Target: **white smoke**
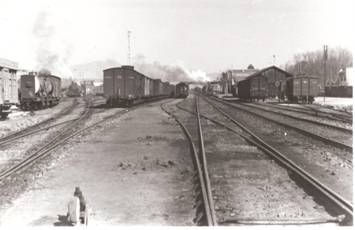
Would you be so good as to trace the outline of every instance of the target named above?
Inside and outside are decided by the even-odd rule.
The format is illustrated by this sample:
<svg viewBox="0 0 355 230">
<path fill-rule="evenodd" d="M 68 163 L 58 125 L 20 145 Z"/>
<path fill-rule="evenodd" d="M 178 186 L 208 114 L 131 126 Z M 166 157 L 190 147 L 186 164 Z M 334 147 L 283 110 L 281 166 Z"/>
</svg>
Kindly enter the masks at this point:
<svg viewBox="0 0 355 230">
<path fill-rule="evenodd" d="M 158 62 L 154 62 L 152 63 L 148 62 L 144 56 L 140 54 L 141 55 L 136 55 L 133 59 L 133 64 L 136 70 L 150 77 L 155 78 L 159 78 L 163 81 L 167 81 L 177 83 L 175 82 L 188 81 L 205 81 L 209 79 L 205 72 L 201 70 L 188 70 L 184 65 L 183 61 L 178 61 L 177 64 L 171 65 L 165 65 Z"/>
</svg>

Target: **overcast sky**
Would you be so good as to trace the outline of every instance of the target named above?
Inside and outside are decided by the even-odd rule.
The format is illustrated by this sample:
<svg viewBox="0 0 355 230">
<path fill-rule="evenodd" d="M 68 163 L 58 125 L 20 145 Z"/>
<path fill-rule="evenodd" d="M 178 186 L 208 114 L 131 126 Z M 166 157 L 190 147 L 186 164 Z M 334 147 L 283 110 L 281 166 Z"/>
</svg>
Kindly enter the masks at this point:
<svg viewBox="0 0 355 230">
<path fill-rule="evenodd" d="M 1 30 L 0 43 L 0 57 L 16 61 L 24 68 L 34 69 L 48 56 L 54 58 L 62 65 L 73 65 L 98 60 L 114 59 L 121 63 L 127 63 L 127 30 L 132 30 L 132 55 L 143 54 L 149 62 L 157 61 L 163 64 L 180 64 L 191 70 L 200 70 L 208 72 L 218 72 L 230 68 L 244 68 L 251 63 L 259 69 L 271 64 L 275 53 L 277 65 L 283 64 L 299 52 L 318 49 L 324 44 L 352 49 L 354 39 L 354 5 L 352 0 L 216 0 L 157 0 L 153 1 L 121 0 L 16 0 L 0 0 L 0 26 Z"/>
</svg>

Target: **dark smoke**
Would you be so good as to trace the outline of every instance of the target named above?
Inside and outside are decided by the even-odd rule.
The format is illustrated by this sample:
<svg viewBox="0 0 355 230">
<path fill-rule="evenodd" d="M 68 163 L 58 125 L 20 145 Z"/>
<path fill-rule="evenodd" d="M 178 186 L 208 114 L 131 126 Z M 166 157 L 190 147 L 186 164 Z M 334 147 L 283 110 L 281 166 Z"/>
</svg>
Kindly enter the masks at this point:
<svg viewBox="0 0 355 230">
<path fill-rule="evenodd" d="M 136 70 L 152 78 L 159 78 L 163 81 L 176 82 L 185 81 L 189 81 L 193 80 L 184 69 L 178 66 L 164 65 L 163 65 L 158 62 L 148 63 L 143 55 L 138 55 L 134 57 L 134 62 L 133 64 Z"/>
<path fill-rule="evenodd" d="M 46 12 L 42 12 L 38 14 L 38 15 L 33 27 L 33 33 L 37 40 L 38 44 L 36 55 L 37 64 L 36 68 L 41 69 L 43 68 L 51 71 L 61 75 L 71 75 L 71 72 L 68 67 L 67 63 L 70 56 L 71 56 L 72 48 L 65 44 L 61 43 L 60 44 L 61 47 L 54 47 L 53 41 L 56 39 L 55 34 L 55 28 L 49 24 L 48 16 Z"/>
</svg>

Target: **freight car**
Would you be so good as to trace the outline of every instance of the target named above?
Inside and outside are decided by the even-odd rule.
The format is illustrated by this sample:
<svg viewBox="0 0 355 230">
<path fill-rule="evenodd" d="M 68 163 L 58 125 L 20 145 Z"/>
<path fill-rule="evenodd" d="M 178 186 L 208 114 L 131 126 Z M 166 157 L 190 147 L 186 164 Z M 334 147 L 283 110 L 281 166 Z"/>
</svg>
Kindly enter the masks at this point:
<svg viewBox="0 0 355 230">
<path fill-rule="evenodd" d="M 33 72 L 26 75 L 22 75 L 21 78 L 19 93 L 20 105 L 23 110 L 30 110 L 34 109 L 35 110 L 48 107 L 49 106 L 53 106 L 59 103 L 60 97 L 61 83 L 61 79 L 58 77 L 50 74 L 44 73 L 37 73 Z"/>
<path fill-rule="evenodd" d="M 286 92 L 286 80 L 293 75 L 275 66 L 270 66 L 255 73 L 251 75 L 245 79 L 237 83 L 237 96 L 242 100 L 247 100 L 251 101 L 256 99 L 257 100 L 261 99 L 264 100 L 267 98 L 273 98 L 277 97 L 281 99 L 285 96 Z"/>
<path fill-rule="evenodd" d="M 11 105 L 18 104 L 18 86 L 16 78 L 17 67 L 17 63 L 4 59 L 0 59 L 0 114 L 1 118 L 6 118 L 9 113 L 11 112 L 10 109 Z"/>
<path fill-rule="evenodd" d="M 286 82 L 286 94 L 288 101 L 298 103 L 298 102 L 307 103 L 311 103 L 314 101 L 314 97 L 318 96 L 320 92 L 320 86 L 321 88 L 320 79 L 318 78 L 309 76 L 299 75 L 299 76 L 288 78 Z"/>
<path fill-rule="evenodd" d="M 189 86 L 188 84 L 184 82 L 181 82 L 176 85 L 176 89 L 175 93 L 177 98 L 186 98 L 188 96 L 189 92 Z"/>
<path fill-rule="evenodd" d="M 133 104 L 144 100 L 153 97 L 168 96 L 167 91 L 164 92 L 163 82 L 159 79 L 153 79 L 135 70 L 133 66 L 122 66 L 104 70 L 103 91 L 104 97 L 106 98 L 106 102 L 108 106 L 122 105 L 129 106 Z M 164 85 L 168 86 L 167 84 Z"/>
</svg>

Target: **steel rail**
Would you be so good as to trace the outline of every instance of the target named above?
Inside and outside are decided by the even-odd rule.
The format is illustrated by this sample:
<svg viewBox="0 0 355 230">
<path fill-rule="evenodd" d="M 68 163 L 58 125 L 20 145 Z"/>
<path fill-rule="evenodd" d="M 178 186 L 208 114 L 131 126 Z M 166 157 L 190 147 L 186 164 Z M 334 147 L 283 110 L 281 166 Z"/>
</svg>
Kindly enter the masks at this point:
<svg viewBox="0 0 355 230">
<path fill-rule="evenodd" d="M 297 113 L 313 115 L 318 117 L 330 119 L 346 123 L 352 122 L 352 117 L 345 115 L 329 113 L 315 109 L 304 107 L 305 108 L 299 107 L 281 106 L 276 104 L 270 103 L 265 103 L 269 105 L 268 106 L 277 108 L 284 109 L 291 111 L 297 112 Z"/>
<path fill-rule="evenodd" d="M 28 132 L 33 132 L 28 130 L 34 129 L 47 124 L 52 121 L 54 121 L 59 118 L 71 112 L 75 107 L 78 103 L 76 99 L 74 100 L 73 100 L 71 105 L 68 107 L 59 112 L 55 117 L 51 117 L 44 120 L 36 124 L 23 129 L 15 132 L 13 132 L 5 136 L 0 138 L 0 142 L 4 142 L 6 140 L 11 139 L 15 137 L 20 135 L 24 135 Z"/>
<path fill-rule="evenodd" d="M 45 130 L 48 130 L 55 127 L 65 124 L 69 122 L 72 122 L 78 119 L 77 117 L 76 119 L 72 119 L 65 121 L 49 126 L 36 130 L 28 132 L 27 132 L 24 134 L 17 136 L 12 137 L 12 138 L 1 141 L 1 138 L 0 141 L 0 146 L 11 143 L 21 138 L 34 134 L 38 133 Z"/>
<path fill-rule="evenodd" d="M 266 106 L 265 105 L 259 104 L 252 104 L 240 103 L 245 106 L 254 108 L 262 110 L 268 112 L 283 116 L 302 121 L 307 122 L 321 126 L 334 129 L 351 134 L 353 133 L 352 129 L 349 129 L 333 125 L 322 122 L 312 120 L 305 118 L 303 118 L 288 114 L 278 111 L 276 111 L 264 108 L 262 108 Z M 281 110 L 281 108 L 278 109 Z"/>
<path fill-rule="evenodd" d="M 200 154 L 202 162 L 202 167 L 204 175 L 204 179 L 205 181 L 208 198 L 210 211 L 212 217 L 213 225 L 217 225 L 216 217 L 214 207 L 214 203 L 212 197 L 212 192 L 210 180 L 208 171 L 208 167 L 207 162 L 205 150 L 203 133 L 202 132 L 202 128 L 200 116 L 199 107 L 198 103 L 199 97 L 195 97 L 195 102 L 197 118 L 197 124 L 199 140 Z"/>
<path fill-rule="evenodd" d="M 280 162 L 278 158 L 275 158 L 274 154 L 271 153 L 262 146 L 258 143 L 243 134 L 228 126 L 214 119 L 209 117 L 202 114 L 200 114 L 201 117 L 214 123 L 238 135 L 247 141 L 247 142 L 252 144 L 257 147 L 262 151 L 263 151 L 274 159 L 275 159 L 282 165 L 287 169 L 289 169 L 287 165 L 282 162 Z M 277 225 L 280 224 L 288 224 L 292 225 L 297 224 L 305 224 L 326 223 L 336 222 L 339 223 L 343 221 L 344 221 L 344 217 L 340 215 L 331 219 L 310 219 L 306 221 L 298 221 L 298 223 L 294 222 L 282 222 L 276 223 L 273 221 L 269 221 L 268 225 L 269 224 Z M 249 225 L 260 224 L 262 221 L 259 224 L 259 220 L 245 220 L 227 219 L 222 222 L 217 223 L 220 224 L 238 224 Z M 180 109 L 190 113 L 196 116 L 196 112 L 192 111 L 189 110 L 183 107 L 179 104 L 176 105 Z"/>
<path fill-rule="evenodd" d="M 205 98 L 203 99 L 211 105 L 233 123 L 235 124 L 252 137 L 253 139 L 249 138 L 246 136 L 237 132 L 238 134 L 250 143 L 254 144 L 263 151 L 275 159 L 289 170 L 298 175 L 309 185 L 314 189 L 325 196 L 331 202 L 338 207 L 338 210 L 340 210 L 346 215 L 344 219 L 339 215 L 339 221 L 348 224 L 352 225 L 353 221 L 353 206 L 351 202 L 347 200 L 314 177 L 309 173 L 304 170 L 283 154 L 268 144 L 238 121 L 234 119 L 228 114 Z"/>
<path fill-rule="evenodd" d="M 339 148 L 344 149 L 349 152 L 352 152 L 353 150 L 352 146 L 347 145 L 333 140 L 325 137 L 320 136 L 316 134 L 289 124 L 284 123 L 267 117 L 257 113 L 251 111 L 245 108 L 241 108 L 241 107 L 236 105 L 236 104 L 231 103 L 215 98 L 212 99 L 215 101 L 231 107 L 235 109 L 240 109 L 251 114 L 262 118 L 272 122 L 288 128 L 293 129 L 308 136 L 313 137 L 313 138 L 323 142 L 325 144 L 334 146 Z M 210 101 L 206 98 L 205 98 L 207 102 L 207 100 Z"/>
<path fill-rule="evenodd" d="M 201 224 L 203 224 L 208 226 L 212 226 L 216 225 L 213 215 L 211 212 L 212 207 L 210 207 L 210 203 L 209 200 L 208 195 L 201 163 L 192 137 L 190 133 L 186 127 L 178 118 L 175 114 L 167 110 L 163 105 L 167 103 L 162 103 L 161 105 L 161 109 L 169 115 L 174 118 L 174 120 L 178 123 L 186 137 L 189 143 L 190 149 L 195 167 L 196 168 L 199 180 L 199 184 L 201 191 L 202 196 L 202 200 L 201 205 L 203 205 L 203 207 L 204 213 L 202 217 L 201 215 L 197 221 Z"/>
</svg>

